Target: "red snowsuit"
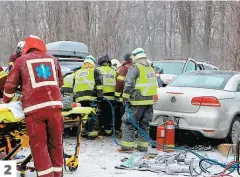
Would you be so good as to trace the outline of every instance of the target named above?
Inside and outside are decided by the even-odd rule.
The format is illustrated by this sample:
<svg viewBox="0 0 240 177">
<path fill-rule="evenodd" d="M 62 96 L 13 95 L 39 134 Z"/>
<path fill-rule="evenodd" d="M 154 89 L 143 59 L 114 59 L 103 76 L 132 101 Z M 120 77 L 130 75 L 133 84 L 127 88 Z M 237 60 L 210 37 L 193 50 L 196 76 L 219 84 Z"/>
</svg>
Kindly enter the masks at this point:
<svg viewBox="0 0 240 177">
<path fill-rule="evenodd" d="M 124 80 L 129 68 L 132 64 L 132 61 L 127 61 L 123 63 L 119 70 L 119 73 L 117 73 L 116 78 L 115 94 L 116 97 L 120 97 L 122 93 L 124 86 Z"/>
<path fill-rule="evenodd" d="M 23 100 L 23 108 L 25 115 L 26 126 L 30 139 L 30 145 L 35 167 L 38 175 L 38 177 L 62 177 L 63 155 L 62 140 L 63 122 L 63 118 L 61 114 L 61 110 L 62 106 L 60 88 L 63 84 L 63 80 L 62 75 L 58 61 L 53 57 L 44 52 L 38 51 L 35 50 L 20 57 L 20 59 L 15 61 L 14 66 L 8 76 L 4 89 L 4 93 L 3 102 L 10 102 L 16 91 L 19 84 L 21 85 Z"/>
<path fill-rule="evenodd" d="M 120 99 L 119 100 L 121 101 L 121 97 L 124 86 L 124 80 L 126 75 L 129 68 L 132 64 L 132 61 L 125 61 L 119 69 L 119 71 L 116 75 L 116 80 L 115 93 L 115 97 Z M 124 113 L 124 109 L 125 110 L 122 103 L 120 102 L 119 102 L 115 104 L 115 118 L 116 116 L 115 123 L 115 129 L 118 131 L 122 130 L 121 129 L 122 120 L 121 119 Z"/>
</svg>

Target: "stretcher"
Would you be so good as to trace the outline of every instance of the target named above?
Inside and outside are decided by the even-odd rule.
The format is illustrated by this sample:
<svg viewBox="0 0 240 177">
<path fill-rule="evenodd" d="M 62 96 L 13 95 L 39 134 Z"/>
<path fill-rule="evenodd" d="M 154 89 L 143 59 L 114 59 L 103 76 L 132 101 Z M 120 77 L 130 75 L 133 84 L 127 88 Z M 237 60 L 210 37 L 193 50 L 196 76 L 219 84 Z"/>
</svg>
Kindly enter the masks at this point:
<svg viewBox="0 0 240 177">
<path fill-rule="evenodd" d="M 22 148 L 29 148 L 29 138 L 26 129 L 24 118 L 18 118 L 18 115 L 22 114 L 16 114 L 14 110 L 7 106 L 0 105 L 0 154 L 4 154 L 0 160 L 13 160 L 17 153 L 21 151 Z M 78 126 L 78 132 L 77 141 L 74 154 L 70 155 L 64 154 L 64 164 L 65 170 L 69 169 L 69 171 L 73 171 L 77 170 L 79 161 L 80 148 L 81 140 L 81 133 L 83 125 L 87 120 L 89 115 L 96 113 L 94 108 L 86 107 L 73 107 L 72 110 L 67 111 L 63 111 L 62 114 L 64 117 L 64 127 Z M 32 162 L 32 157 L 30 153 L 24 160 L 18 161 L 17 165 L 17 169 L 20 173 L 20 177 L 25 177 L 28 170 L 32 172 L 36 170 L 32 167 L 28 166 L 29 162 Z"/>
</svg>

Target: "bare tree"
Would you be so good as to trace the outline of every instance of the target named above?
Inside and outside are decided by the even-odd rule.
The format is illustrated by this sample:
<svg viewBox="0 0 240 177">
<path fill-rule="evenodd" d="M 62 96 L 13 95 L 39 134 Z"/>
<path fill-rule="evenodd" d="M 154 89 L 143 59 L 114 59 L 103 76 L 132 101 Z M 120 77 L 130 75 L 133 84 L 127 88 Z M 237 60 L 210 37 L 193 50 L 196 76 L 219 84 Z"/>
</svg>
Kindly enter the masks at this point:
<svg viewBox="0 0 240 177">
<path fill-rule="evenodd" d="M 191 11 L 191 2 L 183 1 L 181 1 L 177 3 L 178 6 L 179 18 L 181 26 L 181 33 L 182 53 L 183 56 L 186 57 L 190 56 L 190 51 L 191 33 L 192 22 Z"/>
<path fill-rule="evenodd" d="M 153 60 L 158 60 L 168 57 L 187 57 L 191 56 L 199 60 L 207 60 L 224 68 L 240 69 L 239 58 L 239 2 L 214 2 L 210 1 L 204 2 L 199 1 L 155 2 L 125 1 L 127 2 L 117 1 L 113 2 L 105 1 L 71 1 L 53 2 L 43 1 L 33 2 L 5 1 L 0 3 L 0 13 L 1 23 L 0 27 L 1 49 L 1 65 L 6 65 L 11 54 L 15 52 L 17 43 L 27 35 L 32 34 L 39 36 L 47 43 L 59 40 L 69 40 L 82 42 L 87 44 L 91 54 L 97 58 L 107 53 L 113 58 L 122 58 L 125 52 L 130 52 L 137 47 L 143 47 L 149 58 Z"/>
</svg>

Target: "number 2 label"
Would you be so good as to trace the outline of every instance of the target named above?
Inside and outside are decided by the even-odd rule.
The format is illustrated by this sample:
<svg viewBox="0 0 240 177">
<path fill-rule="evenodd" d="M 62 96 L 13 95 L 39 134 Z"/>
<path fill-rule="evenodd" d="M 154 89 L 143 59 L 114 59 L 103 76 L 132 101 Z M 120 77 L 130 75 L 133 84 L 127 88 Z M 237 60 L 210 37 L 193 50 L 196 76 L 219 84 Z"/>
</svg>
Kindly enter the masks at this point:
<svg viewBox="0 0 240 177">
<path fill-rule="evenodd" d="M 11 171 L 12 167 L 9 165 L 5 165 L 4 168 L 6 169 L 4 173 L 6 175 L 11 175 L 12 174 Z"/>
<path fill-rule="evenodd" d="M 16 161 L 9 160 L 5 161 L 0 160 L 0 177 L 17 177 L 17 168 Z"/>
</svg>

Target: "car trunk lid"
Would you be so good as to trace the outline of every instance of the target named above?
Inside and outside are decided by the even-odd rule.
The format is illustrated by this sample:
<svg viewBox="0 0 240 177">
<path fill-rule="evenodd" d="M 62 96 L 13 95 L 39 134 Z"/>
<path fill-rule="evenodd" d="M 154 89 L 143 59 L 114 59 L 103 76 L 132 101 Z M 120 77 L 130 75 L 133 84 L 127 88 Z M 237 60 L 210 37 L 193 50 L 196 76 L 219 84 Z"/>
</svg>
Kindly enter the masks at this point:
<svg viewBox="0 0 240 177">
<path fill-rule="evenodd" d="M 195 97 L 215 97 L 220 100 L 223 99 L 231 99 L 235 97 L 235 96 L 234 92 L 230 92 L 222 90 L 203 89 L 201 88 L 193 88 L 173 87 L 167 87 L 163 88 L 159 88 L 158 91 L 158 102 L 155 103 L 154 108 L 155 109 L 163 111 L 179 112 L 186 113 L 194 113 L 198 111 L 200 107 L 200 105 L 194 104 L 193 106 L 192 102 L 192 98 Z"/>
</svg>

